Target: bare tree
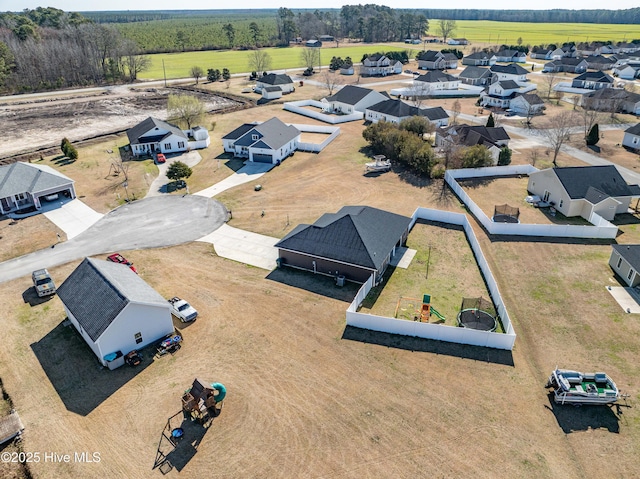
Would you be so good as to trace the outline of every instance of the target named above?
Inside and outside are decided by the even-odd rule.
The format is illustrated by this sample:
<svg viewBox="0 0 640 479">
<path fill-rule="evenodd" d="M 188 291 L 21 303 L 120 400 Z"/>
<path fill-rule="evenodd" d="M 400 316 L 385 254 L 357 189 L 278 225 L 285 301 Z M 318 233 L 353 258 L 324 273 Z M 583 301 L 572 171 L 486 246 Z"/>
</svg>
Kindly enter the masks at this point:
<svg viewBox="0 0 640 479">
<path fill-rule="evenodd" d="M 194 124 L 202 120 L 204 113 L 204 104 L 194 96 L 186 95 L 169 95 L 168 100 L 168 112 L 170 119 L 179 120 L 187 124 L 187 129 L 191 129 Z"/>
<path fill-rule="evenodd" d="M 335 89 L 339 86 L 343 84 L 343 80 L 342 76 L 334 72 L 329 70 L 325 70 L 321 78 L 323 86 L 328 90 L 328 94 L 332 95 Z"/>
<path fill-rule="evenodd" d="M 558 77 L 554 75 L 548 74 L 549 75 L 544 75 L 541 84 L 542 87 L 541 90 L 544 94 L 547 100 L 550 100 L 552 96 L 555 96 L 555 92 L 554 88 L 559 81 Z"/>
<path fill-rule="evenodd" d="M 199 79 L 204 76 L 204 72 L 202 68 L 198 66 L 193 66 L 190 71 L 191 76 L 196 80 L 196 86 L 199 82 Z"/>
<path fill-rule="evenodd" d="M 140 49 L 135 42 L 129 40 L 125 40 L 123 49 L 124 53 L 123 63 L 127 70 L 128 71 L 129 81 L 133 82 L 133 81 L 137 80 L 137 75 L 141 72 L 147 70 L 151 64 L 150 56 L 141 54 Z"/>
<path fill-rule="evenodd" d="M 539 130 L 541 135 L 546 139 L 549 147 L 553 152 L 553 163 L 554 167 L 557 167 L 557 157 L 563 145 L 569 140 L 572 127 L 576 126 L 578 122 L 575 111 L 564 111 L 551 118 L 544 124 L 542 129 Z"/>
<path fill-rule="evenodd" d="M 446 43 L 448 37 L 454 33 L 457 27 L 456 20 L 439 20 L 437 24 L 437 30 L 443 38 L 443 41 Z"/>
<path fill-rule="evenodd" d="M 310 70 L 313 70 L 315 65 L 319 66 L 320 60 L 320 51 L 318 48 L 310 47 L 306 47 L 301 50 L 301 59 L 305 67 Z"/>
<path fill-rule="evenodd" d="M 457 123 L 457 119 L 461 112 L 461 105 L 458 99 L 457 99 L 453 102 L 451 111 L 452 123 L 455 124 Z"/>
<path fill-rule="evenodd" d="M 421 108 L 425 100 L 430 96 L 431 92 L 431 86 L 427 82 L 419 81 L 414 81 L 412 86 L 408 88 L 408 92 L 406 95 L 412 102 L 415 107 Z"/>
<path fill-rule="evenodd" d="M 270 69 L 272 62 L 271 57 L 267 51 L 257 49 L 259 50 L 254 50 L 249 53 L 249 66 L 250 70 L 255 72 L 260 73 L 264 72 Z"/>
<path fill-rule="evenodd" d="M 580 113 L 580 118 L 583 129 L 584 135 L 585 140 L 595 123 L 601 123 L 601 118 L 602 114 L 594 109 L 590 108 L 589 102 L 585 102 L 582 109 Z"/>
</svg>

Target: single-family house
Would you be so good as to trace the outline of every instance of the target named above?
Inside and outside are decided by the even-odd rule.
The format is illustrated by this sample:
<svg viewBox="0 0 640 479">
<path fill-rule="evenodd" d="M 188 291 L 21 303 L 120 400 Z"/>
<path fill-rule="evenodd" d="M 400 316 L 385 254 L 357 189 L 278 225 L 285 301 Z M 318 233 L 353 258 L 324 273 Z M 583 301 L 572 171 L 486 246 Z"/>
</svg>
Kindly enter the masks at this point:
<svg viewBox="0 0 640 479">
<path fill-rule="evenodd" d="M 573 79 L 571 86 L 573 88 L 578 88 L 595 90 L 603 88 L 609 88 L 613 86 L 614 82 L 613 78 L 609 75 L 601 71 L 595 72 L 585 72 Z"/>
<path fill-rule="evenodd" d="M 624 282 L 629 287 L 637 287 L 640 283 L 640 244 L 612 244 L 612 250 L 609 261 L 609 264 L 613 270 Z"/>
<path fill-rule="evenodd" d="M 526 61 L 526 53 L 522 52 L 516 50 L 508 49 L 498 51 L 495 55 L 497 62 L 505 62 L 512 63 L 510 62 L 525 63 Z"/>
<path fill-rule="evenodd" d="M 564 50 L 553 45 L 547 47 L 539 47 L 537 46 L 532 49 L 529 55 L 533 59 L 554 60 L 562 58 L 565 56 Z"/>
<path fill-rule="evenodd" d="M 630 127 L 625 130 L 622 145 L 628 148 L 635 150 L 640 150 L 640 123 L 639 123 Z"/>
<path fill-rule="evenodd" d="M 507 80 L 501 81 L 493 79 L 491 84 L 480 93 L 480 104 L 485 107 L 496 107 L 506 109 L 510 107 L 510 102 L 520 91 L 520 86 L 514 80 Z"/>
<path fill-rule="evenodd" d="M 352 62 L 350 60 L 349 62 L 345 61 L 342 65 L 339 70 L 340 74 L 345 75 L 354 75 L 354 66 Z"/>
<path fill-rule="evenodd" d="M 640 115 L 640 94 L 626 91 L 622 89 L 612 88 L 603 88 L 586 94 L 582 96 L 581 104 L 583 108 L 600 111 L 613 112 L 621 112 Z"/>
<path fill-rule="evenodd" d="M 123 364 L 123 356 L 133 350 L 138 350 L 174 332 L 170 303 L 126 265 L 86 257 L 82 262 L 59 287 L 57 292 L 69 320 L 97 357 L 101 364 L 112 369 Z"/>
<path fill-rule="evenodd" d="M 324 109 L 331 112 L 350 114 L 358 111 L 364 113 L 367 107 L 385 100 L 389 99 L 389 95 L 371 89 L 352 85 L 346 85 L 334 94 L 324 99 L 327 105 Z"/>
<path fill-rule="evenodd" d="M 463 83 L 473 85 L 480 86 L 487 85 L 490 80 L 492 75 L 490 69 L 477 66 L 473 66 L 469 65 L 457 76 Z"/>
<path fill-rule="evenodd" d="M 577 49 L 574 43 L 570 42 L 568 43 L 564 43 L 561 48 L 563 52 L 563 57 L 577 57 L 578 54 Z"/>
<path fill-rule="evenodd" d="M 326 213 L 313 224 L 300 224 L 275 245 L 279 252 L 278 265 L 304 270 L 344 280 L 362 283 L 373 275 L 374 283 L 379 282 L 391 260 L 405 243 L 411 223 L 411 218 L 366 206 L 345 206 L 336 213 Z"/>
<path fill-rule="evenodd" d="M 640 49 L 640 45 L 638 44 L 627 42 L 622 41 L 617 44 L 619 51 L 619 53 L 622 53 L 627 54 L 636 52 Z"/>
<path fill-rule="evenodd" d="M 363 60 L 360 72 L 362 76 L 384 76 L 394 74 L 402 73 L 402 63 L 399 61 L 394 61 L 383 54 L 378 53 L 368 56 Z"/>
<path fill-rule="evenodd" d="M 627 63 L 627 64 L 622 65 L 613 69 L 613 75 L 619 78 L 627 80 L 634 80 L 640 76 L 640 64 L 631 64 Z"/>
<path fill-rule="evenodd" d="M 450 38 L 447 40 L 447 44 L 452 45 L 468 45 L 468 40 L 465 38 Z"/>
<path fill-rule="evenodd" d="M 531 194 L 539 196 L 544 201 L 551 203 L 559 212 L 568 217 L 580 216 L 590 221 L 594 212 L 606 220 L 613 220 L 616 214 L 624 213 L 628 210 L 631 199 L 640 196 L 640 187 L 636 185 L 628 185 L 614 165 L 600 166 L 550 168 L 529 174 L 528 190 Z"/>
<path fill-rule="evenodd" d="M 436 130 L 436 145 L 440 147 L 445 147 L 448 145 L 453 145 L 457 147 L 469 147 L 478 145 L 482 145 L 488 149 L 493 159 L 494 164 L 497 164 L 500 153 L 503 147 L 508 146 L 510 139 L 508 134 L 503 127 L 472 126 L 465 124 L 451 126 L 447 128 L 440 128 Z"/>
<path fill-rule="evenodd" d="M 182 130 L 176 126 L 169 123 L 152 117 L 149 117 L 127 131 L 127 135 L 129 140 L 131 151 L 134 156 L 151 155 L 155 153 L 179 153 L 194 149 L 207 148 L 210 144 L 210 139 L 208 131 L 204 128 L 200 127 L 195 127 L 188 130 Z"/>
<path fill-rule="evenodd" d="M 524 82 L 528 81 L 527 77 L 528 71 L 518 64 L 513 63 L 508 65 L 492 65 L 490 69 L 492 76 L 497 77 L 498 80 L 511 80 L 515 82 Z"/>
<path fill-rule="evenodd" d="M 366 108 L 365 120 L 375 123 L 379 121 L 384 121 L 397 124 L 404 120 L 415 116 L 419 116 L 428 119 L 430 123 L 437 127 L 442 127 L 447 125 L 449 116 L 442 107 L 426 108 L 421 108 L 409 105 L 401 100 L 395 99 L 389 99 Z"/>
<path fill-rule="evenodd" d="M 73 180 L 47 165 L 19 162 L 11 164 L 0 166 L 0 214 L 3 215 L 15 212 L 25 212 L 33 210 L 39 210 L 48 203 L 58 200 L 60 196 L 71 199 L 77 198 Z"/>
<path fill-rule="evenodd" d="M 463 65 L 476 66 L 490 66 L 496 63 L 497 59 L 494 53 L 490 52 L 475 52 L 463 57 L 462 62 Z"/>
<path fill-rule="evenodd" d="M 562 58 L 546 63 L 542 71 L 549 73 L 559 73 L 564 72 L 580 74 L 587 70 L 587 62 L 583 58 L 563 57 Z"/>
<path fill-rule="evenodd" d="M 419 69 L 434 70 L 456 69 L 458 64 L 458 60 L 457 56 L 451 53 L 443 53 L 438 51 L 428 50 L 419 52 L 416 57 Z"/>
<path fill-rule="evenodd" d="M 421 75 L 414 79 L 414 85 L 418 84 L 417 90 L 433 91 L 436 90 L 458 90 L 460 83 L 460 79 L 444 72 L 435 70 Z"/>
<path fill-rule="evenodd" d="M 545 108 L 544 102 L 536 93 L 528 93 L 524 94 L 518 94 L 510 101 L 509 108 L 514 113 L 528 117 L 540 114 Z"/>
<path fill-rule="evenodd" d="M 613 55 L 612 56 L 611 54 L 609 58 L 614 61 L 613 68 L 615 68 L 628 63 L 631 61 L 629 55 L 625 53 L 618 53 Z"/>
<path fill-rule="evenodd" d="M 248 123 L 242 125 L 223 137 L 224 151 L 232 153 L 235 157 L 246 158 L 253 162 L 277 164 L 293 153 L 297 148 L 302 133 L 294 126 L 285 124 L 279 119 L 275 117 L 269 120 L 259 124 Z"/>
<path fill-rule="evenodd" d="M 616 60 L 600 55 L 590 55 L 584 59 L 587 63 L 587 68 L 590 69 L 602 71 L 607 70 L 611 70 L 616 61 Z"/>
<path fill-rule="evenodd" d="M 314 48 L 318 48 L 322 47 L 322 43 L 320 40 L 316 39 L 310 39 L 305 42 L 305 47 Z"/>
<path fill-rule="evenodd" d="M 291 92 L 295 90 L 294 84 L 290 76 L 285 74 L 279 74 L 271 73 L 264 76 L 260 77 L 256 80 L 256 84 L 254 90 L 259 93 L 262 93 L 262 88 L 273 87 L 277 87 L 281 89 L 282 93 L 286 94 Z"/>
<path fill-rule="evenodd" d="M 320 35 L 318 36 L 318 40 L 322 42 L 333 42 L 334 40 L 334 36 L 325 34 L 326 35 Z"/>
<path fill-rule="evenodd" d="M 613 44 L 603 44 L 598 50 L 598 54 L 612 54 L 619 53 L 620 49 L 617 45 Z"/>
</svg>

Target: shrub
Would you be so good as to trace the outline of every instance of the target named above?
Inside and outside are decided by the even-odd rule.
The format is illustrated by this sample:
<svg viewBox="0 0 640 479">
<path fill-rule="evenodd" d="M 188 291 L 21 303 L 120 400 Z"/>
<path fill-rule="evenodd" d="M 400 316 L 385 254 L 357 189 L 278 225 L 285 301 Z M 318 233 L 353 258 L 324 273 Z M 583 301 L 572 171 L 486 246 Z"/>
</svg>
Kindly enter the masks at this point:
<svg viewBox="0 0 640 479">
<path fill-rule="evenodd" d="M 498 161 L 498 166 L 505 166 L 511 164 L 512 150 L 510 149 L 506 146 L 504 146 L 501 150 L 499 154 Z"/>
<path fill-rule="evenodd" d="M 436 163 L 432 168 L 430 174 L 431 178 L 435 179 L 439 179 L 444 178 L 445 173 L 446 169 L 444 165 L 441 163 Z"/>
<path fill-rule="evenodd" d="M 586 138 L 586 144 L 589 146 L 593 146 L 597 144 L 599 140 L 599 127 L 597 123 L 593 125 Z"/>
</svg>

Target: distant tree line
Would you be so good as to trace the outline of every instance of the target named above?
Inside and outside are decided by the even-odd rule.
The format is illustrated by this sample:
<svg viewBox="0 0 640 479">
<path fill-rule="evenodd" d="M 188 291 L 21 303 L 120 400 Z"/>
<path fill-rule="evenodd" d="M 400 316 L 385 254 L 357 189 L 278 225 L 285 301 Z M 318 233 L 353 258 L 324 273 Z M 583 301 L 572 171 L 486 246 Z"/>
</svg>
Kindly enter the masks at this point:
<svg viewBox="0 0 640 479">
<path fill-rule="evenodd" d="M 609 24 L 635 24 L 640 23 L 640 8 L 634 8 L 623 10 L 572 10 L 564 9 L 542 10 L 490 10 L 468 9 L 426 9 L 422 12 L 429 18 L 464 20 L 483 20 L 513 22 L 552 23 L 586 23 Z"/>
</svg>

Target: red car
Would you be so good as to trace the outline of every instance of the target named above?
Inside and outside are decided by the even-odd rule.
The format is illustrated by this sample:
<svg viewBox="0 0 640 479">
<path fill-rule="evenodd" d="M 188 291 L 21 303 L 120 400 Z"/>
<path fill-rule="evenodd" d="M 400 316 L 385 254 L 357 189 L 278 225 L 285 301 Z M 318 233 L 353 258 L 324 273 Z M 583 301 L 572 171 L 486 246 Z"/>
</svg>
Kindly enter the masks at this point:
<svg viewBox="0 0 640 479">
<path fill-rule="evenodd" d="M 118 253 L 114 253 L 114 254 L 108 256 L 107 259 L 109 261 L 129 266 L 130 269 L 137 274 L 138 273 L 132 262 L 128 261 L 128 260 Z"/>
<path fill-rule="evenodd" d="M 158 153 L 156 157 L 156 162 L 159 164 L 164 163 L 166 162 L 166 158 L 164 154 L 160 153 Z"/>
</svg>

